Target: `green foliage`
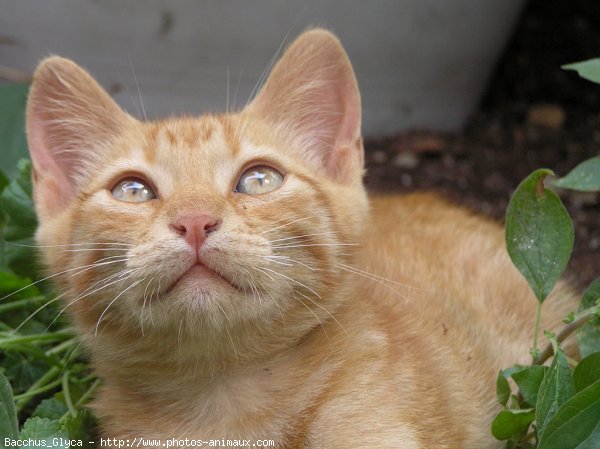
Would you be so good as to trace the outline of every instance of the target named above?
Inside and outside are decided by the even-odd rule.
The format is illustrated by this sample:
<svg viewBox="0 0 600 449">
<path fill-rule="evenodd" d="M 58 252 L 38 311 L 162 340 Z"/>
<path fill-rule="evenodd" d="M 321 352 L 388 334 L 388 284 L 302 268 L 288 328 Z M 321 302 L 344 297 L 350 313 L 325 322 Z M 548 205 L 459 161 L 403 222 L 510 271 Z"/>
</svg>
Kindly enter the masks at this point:
<svg viewBox="0 0 600 449">
<path fill-rule="evenodd" d="M 17 172 L 17 161 L 28 156 L 25 135 L 25 117 L 26 99 L 29 85 L 0 85 L 0 165 L 7 176 L 11 178 L 15 176 Z"/>
<path fill-rule="evenodd" d="M 498 401 L 501 405 L 505 406 L 510 398 L 511 392 L 510 386 L 507 379 L 507 375 L 502 371 L 500 371 L 497 377 L 496 386 L 496 396 Z"/>
<path fill-rule="evenodd" d="M 540 387 L 546 375 L 548 368 L 544 366 L 533 365 L 531 366 L 527 366 L 511 375 L 512 377 L 518 387 L 521 394 L 527 404 L 534 405 L 537 403 Z"/>
<path fill-rule="evenodd" d="M 561 407 L 547 424 L 544 435 L 540 437 L 539 449 L 588 449 L 600 447 L 600 381 L 597 381 L 571 398 Z"/>
<path fill-rule="evenodd" d="M 596 352 L 582 359 L 573 372 L 573 381 L 576 391 L 580 392 L 600 379 L 600 352 Z"/>
<path fill-rule="evenodd" d="M 24 425 L 20 436 L 21 440 L 26 440 L 30 439 L 49 447 L 52 446 L 59 448 L 67 448 L 66 442 L 69 438 L 68 434 L 61 426 L 59 422 L 44 418 L 34 417 L 28 420 Z M 63 445 L 54 446 L 53 440 L 56 438 L 60 438 L 66 443 Z M 32 445 L 24 445 L 23 448 L 32 448 L 37 447 Z"/>
<path fill-rule="evenodd" d="M 92 376 L 74 335 L 62 315 L 62 307 L 53 299 L 57 296 L 47 284 L 31 281 L 39 277 L 34 249 L 33 234 L 37 225 L 32 199 L 31 164 L 28 160 L 15 161 L 8 156 L 27 154 L 23 134 L 23 113 L 25 106 L 25 88 L 19 88 L 11 94 L 0 85 L 0 161 L 12 180 L 0 172 L 0 328 L 0 433 L 2 437 L 43 440 L 51 444 L 53 438 L 70 439 L 79 439 L 86 443 L 90 440 L 93 421 L 90 414 L 82 408 L 89 401 L 98 385 L 97 380 Z M 19 117 L 7 117 L 12 113 Z M 5 442 L 1 439 L 0 449 Z"/>
<path fill-rule="evenodd" d="M 562 405 L 574 395 L 575 389 L 571 375 L 571 370 L 562 350 L 557 350 L 551 366 L 545 375 L 540 386 L 536 403 L 535 415 L 538 437 L 542 437 L 548 423 L 554 416 Z"/>
<path fill-rule="evenodd" d="M 32 254 L 31 247 L 34 243 L 32 237 L 37 225 L 37 221 L 33 207 L 32 196 L 31 171 L 31 163 L 27 160 L 22 160 L 18 162 L 19 173 L 18 177 L 7 185 L 0 196 L 0 204 L 5 217 L 3 247 L 3 265 L 18 275 L 31 278 L 35 277 L 36 272 L 32 263 Z"/>
<path fill-rule="evenodd" d="M 565 65 L 562 66 L 563 69 L 568 70 L 575 70 L 583 78 L 596 83 L 600 83 L 600 58 L 595 58 L 588 60 L 584 61 Z"/>
<path fill-rule="evenodd" d="M 31 165 L 27 160 L 19 163 L 20 171 L 16 179 L 7 185 L 1 195 L 0 212 L 6 217 L 2 226 L 3 241 L 14 242 L 3 247 L 3 270 L 0 274 L 0 336 L 0 369 L 12 385 L 15 397 L 2 395 L 3 405 L 8 412 L 15 409 L 23 425 L 20 436 L 23 440 L 32 435 L 39 439 L 62 437 L 86 441 L 93 423 L 89 414 L 82 409 L 93 393 L 98 384 L 90 374 L 86 361 L 82 357 L 73 332 L 66 327 L 66 323 L 61 317 L 61 308 L 52 302 L 53 292 L 46 286 L 39 288 L 30 281 L 36 275 L 32 268 L 34 255 L 31 243 L 36 223 L 32 208 L 30 174 Z"/>
<path fill-rule="evenodd" d="M 19 436 L 17 417 L 14 401 L 11 388 L 7 378 L 0 372 L 0 435 L 14 439 L 15 439 Z M 1 440 L 0 444 L 4 444 Z"/>
<path fill-rule="evenodd" d="M 596 192 L 600 190 L 600 156 L 596 156 L 578 165 L 569 173 L 564 177 L 554 181 L 554 185 L 561 188 L 567 188 L 573 190 L 588 192 Z"/>
<path fill-rule="evenodd" d="M 573 227 L 567 211 L 558 197 L 555 193 L 544 187 L 543 182 L 547 175 L 552 174 L 551 170 L 541 169 L 534 172 L 521 183 L 514 193 L 508 206 L 506 217 L 506 243 L 509 254 L 514 264 L 525 277 L 540 302 L 544 301 L 557 282 L 569 259 L 572 251 L 574 238 Z"/>
<path fill-rule="evenodd" d="M 543 361 L 537 348 L 537 337 L 542 304 L 553 289 L 570 257 L 573 245 L 573 232 L 570 218 L 558 196 L 543 185 L 544 178 L 552 172 L 542 169 L 534 172 L 521 183 L 512 196 L 507 212 L 505 233 L 508 252 L 513 262 L 528 282 L 538 300 L 538 312 L 534 332 L 534 360 L 531 366 L 519 366 L 504 370 L 499 374 L 496 384 L 497 398 L 503 407 L 491 425 L 492 434 L 498 439 L 507 441 L 506 448 L 569 449 L 600 448 L 600 340 L 599 317 L 600 279 L 593 282 L 583 295 L 579 311 L 570 313 L 565 319 L 567 330 L 577 328 L 581 354 L 586 357 L 578 363 L 567 358 L 558 344 L 572 331 L 547 335 L 552 345 L 541 354 L 554 354 L 550 367 L 540 366 Z M 600 169 L 595 158 L 579 165 L 567 176 L 556 182 L 557 186 L 589 191 L 600 191 L 600 185 L 597 181 Z M 513 392 L 507 378 L 512 378 L 518 390 Z"/>
<path fill-rule="evenodd" d="M 577 332 L 577 336 L 582 357 L 583 356 L 587 356 L 595 352 L 600 352 L 600 314 L 596 313 L 594 317 L 582 326 Z M 589 309 L 600 304 L 600 278 L 598 278 L 588 287 L 583 296 L 579 310 L 580 314 Z"/>
<path fill-rule="evenodd" d="M 503 408 L 492 423 L 492 433 L 497 439 L 507 440 L 506 449 L 600 449 L 600 278 L 594 281 L 584 293 L 578 312 L 570 312 L 564 320 L 566 327 L 556 336 L 550 332 L 546 334 L 551 344 L 541 352 L 536 348 L 543 302 L 553 289 L 569 259 L 573 245 L 573 232 L 570 218 L 558 196 L 543 186 L 544 178 L 553 173 L 545 168 L 534 172 L 521 183 L 513 194 L 507 212 L 505 233 L 507 249 L 513 262 L 528 282 L 538 300 L 538 311 L 534 329 L 533 360 L 530 366 L 519 366 L 501 371 L 496 383 L 497 397 Z M 589 192 L 600 192 L 600 157 L 595 157 L 578 165 L 566 176 L 553 182 L 556 187 Z M 576 71 L 584 78 L 600 84 L 600 58 L 564 66 L 563 68 Z M 580 353 L 583 359 L 579 362 L 568 358 L 560 348 L 560 343 L 576 329 Z M 509 376 L 514 380 L 517 390 L 513 392 L 508 381 Z M 540 366 L 553 354 L 553 358 L 549 367 Z M 525 420 L 532 412 L 534 417 L 529 421 Z M 507 405 L 509 397 L 516 399 Z"/>
<path fill-rule="evenodd" d="M 506 409 L 501 411 L 496 417 L 492 423 L 492 433 L 498 440 L 507 440 L 515 436 L 517 437 L 521 437 L 525 436 L 529 427 L 533 421 L 535 416 L 535 410 L 531 408 L 518 410 L 512 409 Z"/>
</svg>

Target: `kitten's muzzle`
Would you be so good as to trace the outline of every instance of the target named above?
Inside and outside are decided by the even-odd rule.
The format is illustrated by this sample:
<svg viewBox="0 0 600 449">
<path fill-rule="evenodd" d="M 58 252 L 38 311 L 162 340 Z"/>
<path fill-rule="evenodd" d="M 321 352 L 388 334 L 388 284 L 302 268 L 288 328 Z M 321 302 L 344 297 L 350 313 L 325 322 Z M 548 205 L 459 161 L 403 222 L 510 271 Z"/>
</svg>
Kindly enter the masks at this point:
<svg viewBox="0 0 600 449">
<path fill-rule="evenodd" d="M 199 257 L 200 250 L 209 233 L 217 230 L 221 223 L 222 220 L 210 214 L 199 214 L 197 215 L 187 215 L 179 218 L 170 226 L 173 230 L 183 237 L 190 246 L 195 252 L 198 262 L 201 263 Z"/>
</svg>

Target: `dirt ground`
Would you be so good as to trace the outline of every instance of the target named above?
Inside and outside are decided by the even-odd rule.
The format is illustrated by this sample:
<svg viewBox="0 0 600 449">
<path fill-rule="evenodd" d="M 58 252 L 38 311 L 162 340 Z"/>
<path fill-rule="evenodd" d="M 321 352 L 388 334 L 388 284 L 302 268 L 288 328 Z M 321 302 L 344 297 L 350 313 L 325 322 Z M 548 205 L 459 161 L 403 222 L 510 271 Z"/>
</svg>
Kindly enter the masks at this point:
<svg viewBox="0 0 600 449">
<path fill-rule="evenodd" d="M 562 176 L 583 160 L 600 154 L 600 86 L 579 78 L 575 72 L 561 70 L 560 65 L 600 56 L 600 9 L 594 0 L 577 0 L 555 2 L 532 0 L 528 5 L 511 41 L 490 82 L 486 96 L 463 132 L 454 134 L 415 130 L 392 137 L 366 140 L 367 186 L 372 191 L 408 191 L 428 189 L 439 191 L 454 200 L 502 221 L 511 193 L 523 178 L 537 168 L 545 167 Z M 559 192 L 572 217 L 576 229 L 575 248 L 568 270 L 572 278 L 583 287 L 600 275 L 600 195 L 568 192 Z"/>
</svg>

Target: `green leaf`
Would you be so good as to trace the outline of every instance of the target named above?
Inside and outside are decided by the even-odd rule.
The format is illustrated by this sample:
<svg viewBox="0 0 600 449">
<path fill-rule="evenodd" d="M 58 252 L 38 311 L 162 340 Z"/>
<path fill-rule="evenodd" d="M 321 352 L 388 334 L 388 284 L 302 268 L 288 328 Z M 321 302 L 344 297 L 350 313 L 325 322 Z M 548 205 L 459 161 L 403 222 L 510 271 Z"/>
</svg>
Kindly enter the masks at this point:
<svg viewBox="0 0 600 449">
<path fill-rule="evenodd" d="M 25 236 L 31 236 L 33 231 L 37 225 L 37 221 L 33 206 L 32 193 L 31 168 L 31 161 L 23 159 L 18 162 L 19 173 L 18 177 L 7 186 L 2 193 L 2 205 L 3 211 L 7 214 L 14 224 L 19 226 L 19 228 L 25 227 L 28 229 L 13 229 L 12 231 L 17 238 Z"/>
<path fill-rule="evenodd" d="M 0 171 L 0 194 L 4 189 L 10 182 L 9 178 L 3 173 L 5 172 Z"/>
<path fill-rule="evenodd" d="M 34 252 L 32 247 L 33 241 L 33 235 L 37 226 L 37 222 L 32 199 L 31 164 L 30 160 L 21 160 L 18 165 L 19 169 L 19 176 L 5 188 L 0 197 L 2 210 L 8 218 L 4 228 L 4 240 L 14 243 L 2 243 L 5 260 L 3 265 L 10 267 L 15 273 L 21 276 L 35 277 L 33 268 Z"/>
<path fill-rule="evenodd" d="M 546 372 L 540 387 L 536 404 L 536 418 L 538 437 L 539 438 L 544 434 L 546 426 L 561 406 L 571 398 L 575 393 L 575 389 L 571 375 L 571 371 L 565 356 L 561 350 L 557 350 L 552 363 Z"/>
<path fill-rule="evenodd" d="M 535 416 L 535 412 L 534 409 L 524 409 L 520 410 L 502 410 L 496 417 L 492 423 L 492 433 L 497 440 L 507 440 L 513 438 L 518 438 L 526 433 Z"/>
<path fill-rule="evenodd" d="M 42 418 L 47 418 L 53 420 L 60 420 L 68 411 L 67 406 L 61 401 L 55 397 L 43 400 L 36 408 L 31 416 L 36 416 Z"/>
<path fill-rule="evenodd" d="M 553 182 L 554 185 L 563 188 L 586 192 L 595 192 L 600 191 L 600 156 L 596 156 L 581 163 L 565 176 Z"/>
<path fill-rule="evenodd" d="M 533 290 L 538 300 L 542 303 L 554 287 L 569 260 L 572 251 L 574 238 L 573 227 L 568 213 L 557 195 L 549 189 L 544 188 L 543 179 L 552 172 L 546 169 L 539 169 L 531 174 L 518 186 L 511 199 L 507 209 L 505 235 L 507 249 L 513 263 L 524 276 Z"/>
<path fill-rule="evenodd" d="M 67 442 L 69 438 L 68 433 L 62 429 L 59 421 L 36 417 L 32 417 L 26 421 L 21 432 L 20 439 L 26 441 L 35 441 L 35 445 L 24 444 L 21 448 L 39 448 L 41 443 L 42 446 L 58 448 L 68 448 Z M 57 445 L 55 439 L 62 439 L 63 445 Z"/>
<path fill-rule="evenodd" d="M 27 95 L 29 85 L 0 85 L 0 165 L 8 177 L 12 177 L 17 173 L 16 168 L 18 160 L 27 156 L 27 147 L 25 135 L 25 114 Z"/>
<path fill-rule="evenodd" d="M 574 70 L 583 78 L 596 83 L 600 83 L 600 58 L 593 58 L 585 61 L 564 65 L 560 68 L 567 70 Z"/>
<path fill-rule="evenodd" d="M 0 435 L 3 437 L 7 437 L 16 440 L 19 434 L 18 429 L 17 416 L 11 387 L 6 377 L 0 372 Z M 0 442 L 0 447 L 4 448 L 4 441 L 3 438 Z"/>
<path fill-rule="evenodd" d="M 86 437 L 92 432 L 92 430 L 96 424 L 96 423 L 92 415 L 87 409 L 79 409 L 76 416 L 68 415 L 61 419 L 61 425 L 63 429 L 67 431 L 70 438 L 73 439 L 81 440 L 85 443 L 90 439 Z"/>
<path fill-rule="evenodd" d="M 585 357 L 596 352 L 600 352 L 600 329 L 599 320 L 593 317 L 590 321 L 579 328 L 576 335 L 578 340 L 581 356 Z M 600 277 L 592 282 L 585 292 L 580 303 L 579 311 L 582 311 L 596 305 L 600 300 Z"/>
<path fill-rule="evenodd" d="M 568 401 L 562 405 L 553 418 L 548 422 L 545 433 L 539 439 L 539 449 L 600 449 L 600 381 L 598 381 L 578 393 Z"/>
<path fill-rule="evenodd" d="M 3 297 L 17 290 L 21 290 L 20 292 L 13 295 L 10 298 L 2 299 L 0 305 L 14 299 L 21 299 L 40 295 L 39 289 L 34 285 L 32 285 L 31 279 L 17 276 L 11 273 L 0 272 L 0 295 Z"/>
<path fill-rule="evenodd" d="M 42 360 L 37 359 L 33 357 L 28 357 L 20 354 L 12 356 L 19 361 L 10 363 L 12 366 L 7 371 L 7 375 L 16 380 L 14 384 L 16 391 L 24 391 L 30 385 L 42 376 L 48 369 L 48 365 Z"/>
<path fill-rule="evenodd" d="M 502 370 L 498 374 L 496 382 L 496 396 L 499 403 L 503 406 L 505 406 L 510 396 L 511 392 L 510 386 Z"/>
<path fill-rule="evenodd" d="M 600 352 L 598 352 L 590 355 L 581 360 L 573 372 L 573 380 L 576 391 L 581 391 L 600 379 Z"/>
<path fill-rule="evenodd" d="M 523 397 L 528 404 L 535 405 L 537 401 L 539 389 L 548 368 L 544 366 L 534 365 L 525 368 L 521 371 L 516 372 L 511 376 L 519 388 Z"/>
</svg>

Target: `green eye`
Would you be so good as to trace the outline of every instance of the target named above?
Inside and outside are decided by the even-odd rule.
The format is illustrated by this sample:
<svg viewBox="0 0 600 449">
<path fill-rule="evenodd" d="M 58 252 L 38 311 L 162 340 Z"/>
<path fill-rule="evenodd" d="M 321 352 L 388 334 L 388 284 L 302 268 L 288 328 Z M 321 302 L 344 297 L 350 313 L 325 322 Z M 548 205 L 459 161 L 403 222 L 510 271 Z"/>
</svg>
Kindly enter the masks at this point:
<svg viewBox="0 0 600 449">
<path fill-rule="evenodd" d="M 253 195 L 268 193 L 280 187 L 283 182 L 283 175 L 273 168 L 266 166 L 256 166 L 248 169 L 242 174 L 236 186 L 235 191 L 238 192 Z"/>
<path fill-rule="evenodd" d="M 146 202 L 156 198 L 156 195 L 152 189 L 148 186 L 146 182 L 136 178 L 127 178 L 118 182 L 112 190 L 111 192 L 114 198 L 120 201 L 129 202 Z"/>
</svg>

